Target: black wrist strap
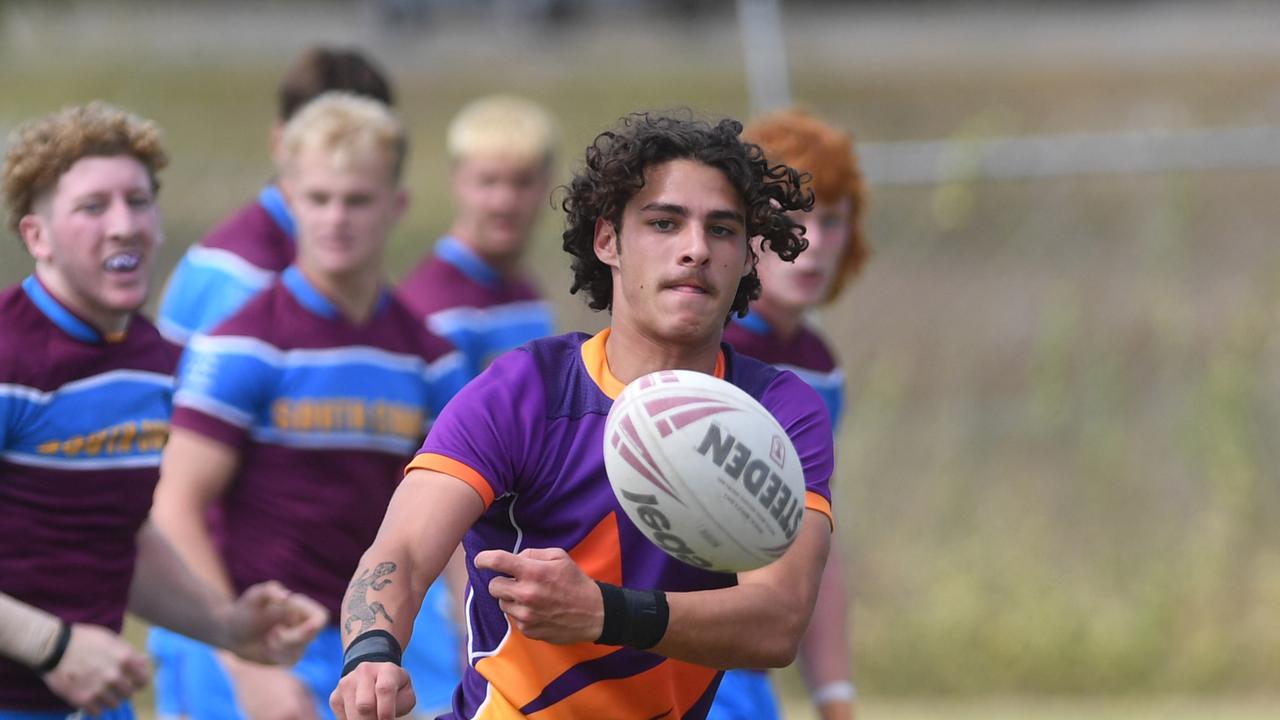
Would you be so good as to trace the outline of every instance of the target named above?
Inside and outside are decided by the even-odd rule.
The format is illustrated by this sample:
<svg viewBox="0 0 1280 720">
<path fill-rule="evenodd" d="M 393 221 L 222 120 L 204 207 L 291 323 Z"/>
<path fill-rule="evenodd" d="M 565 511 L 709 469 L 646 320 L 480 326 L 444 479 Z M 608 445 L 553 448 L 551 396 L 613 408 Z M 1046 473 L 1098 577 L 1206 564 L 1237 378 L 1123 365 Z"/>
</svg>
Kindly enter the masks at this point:
<svg viewBox="0 0 1280 720">
<path fill-rule="evenodd" d="M 669 609 L 664 592 L 659 590 L 633 590 L 597 581 L 603 599 L 604 617 L 602 630 L 596 644 L 628 646 L 639 649 L 649 649 L 656 645 L 665 634 L 669 619 Z"/>
<path fill-rule="evenodd" d="M 36 673 L 42 675 L 53 671 L 61 661 L 69 645 L 72 628 L 66 620 L 59 620 L 60 624 L 57 637 L 49 656 L 35 669 Z"/>
<path fill-rule="evenodd" d="M 342 677 L 346 676 L 360 664 L 367 662 L 390 662 L 397 665 L 401 665 L 402 655 L 402 648 L 394 636 L 386 630 L 376 629 L 362 633 L 353 640 L 345 651 L 343 661 Z"/>
</svg>

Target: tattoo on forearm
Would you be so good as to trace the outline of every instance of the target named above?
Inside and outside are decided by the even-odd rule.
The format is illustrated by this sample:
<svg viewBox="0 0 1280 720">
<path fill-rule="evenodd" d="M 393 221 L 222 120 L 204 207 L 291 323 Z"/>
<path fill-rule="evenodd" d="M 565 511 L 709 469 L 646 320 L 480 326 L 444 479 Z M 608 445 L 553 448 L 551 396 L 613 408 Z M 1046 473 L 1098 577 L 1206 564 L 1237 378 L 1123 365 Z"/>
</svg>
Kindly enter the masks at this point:
<svg viewBox="0 0 1280 720">
<path fill-rule="evenodd" d="M 372 627 L 376 622 L 379 613 L 390 623 L 395 622 L 380 602 L 369 602 L 367 596 L 369 590 L 380 590 L 393 582 L 388 576 L 397 569 L 396 563 L 387 561 L 380 563 L 373 568 L 372 572 L 366 568 L 353 580 L 349 588 L 346 609 L 349 613 L 344 622 L 345 633 L 351 634 L 353 624 L 360 622 L 359 632 L 362 633 Z"/>
</svg>

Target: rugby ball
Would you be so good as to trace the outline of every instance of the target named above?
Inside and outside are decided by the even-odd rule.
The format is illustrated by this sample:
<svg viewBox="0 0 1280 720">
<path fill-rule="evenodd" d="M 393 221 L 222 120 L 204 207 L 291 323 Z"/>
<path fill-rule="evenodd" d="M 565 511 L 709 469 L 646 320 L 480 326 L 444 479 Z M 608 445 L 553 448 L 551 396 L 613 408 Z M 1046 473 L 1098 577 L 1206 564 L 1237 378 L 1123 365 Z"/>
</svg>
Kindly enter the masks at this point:
<svg viewBox="0 0 1280 720">
<path fill-rule="evenodd" d="M 795 538 L 804 513 L 805 489 L 802 466 L 792 443 L 780 424 L 760 403 L 736 386 L 707 374 L 682 370 L 665 370 L 643 376 L 630 383 L 614 402 L 606 422 L 604 437 L 605 468 L 615 496 L 628 517 L 653 543 L 675 559 L 706 570 L 733 573 L 762 567 L 782 556 Z"/>
</svg>

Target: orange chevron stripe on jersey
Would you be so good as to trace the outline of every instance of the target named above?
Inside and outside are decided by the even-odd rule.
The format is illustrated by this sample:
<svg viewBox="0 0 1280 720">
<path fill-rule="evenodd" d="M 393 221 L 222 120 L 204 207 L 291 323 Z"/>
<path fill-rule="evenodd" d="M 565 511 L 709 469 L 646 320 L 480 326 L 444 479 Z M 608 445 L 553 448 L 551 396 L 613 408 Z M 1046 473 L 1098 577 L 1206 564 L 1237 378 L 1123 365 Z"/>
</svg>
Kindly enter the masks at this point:
<svg viewBox="0 0 1280 720">
<path fill-rule="evenodd" d="M 476 718 L 548 717 L 553 716 L 608 717 L 624 706 L 637 717 L 660 716 L 674 709 L 682 712 L 702 697 L 718 672 L 635 650 L 587 643 L 559 646 L 530 639 L 513 626 L 496 654 L 476 661 L 475 669 L 491 683 L 488 698 Z M 622 584 L 617 514 L 611 512 L 568 554 L 589 577 L 606 582 Z M 601 673 L 605 679 L 596 680 L 585 667 L 625 668 Z"/>
<path fill-rule="evenodd" d="M 592 660 L 612 653 L 617 648 L 589 643 L 564 646 L 556 646 L 530 639 L 511 625 L 509 633 L 496 654 L 478 661 L 474 667 L 491 683 L 490 696 L 498 695 L 497 686 L 502 688 L 502 694 L 522 707 L 542 693 L 545 687 L 565 671 L 582 662 Z M 622 573 L 616 513 L 609 513 L 578 544 L 567 552 L 589 578 L 621 585 Z"/>
</svg>

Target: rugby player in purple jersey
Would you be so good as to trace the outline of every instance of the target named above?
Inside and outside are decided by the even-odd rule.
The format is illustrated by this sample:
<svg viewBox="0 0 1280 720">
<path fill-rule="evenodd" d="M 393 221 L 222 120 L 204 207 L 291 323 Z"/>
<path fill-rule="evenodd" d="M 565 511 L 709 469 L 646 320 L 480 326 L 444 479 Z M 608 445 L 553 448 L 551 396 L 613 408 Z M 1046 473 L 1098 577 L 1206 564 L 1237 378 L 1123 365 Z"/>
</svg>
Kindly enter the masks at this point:
<svg viewBox="0 0 1280 720">
<path fill-rule="evenodd" d="M 744 312 L 759 288 L 751 237 L 765 237 L 763 251 L 793 260 L 806 244 L 786 212 L 811 206 L 794 169 L 768 164 L 757 146 L 742 142 L 737 121 L 704 122 L 669 116 L 633 115 L 595 139 L 566 191 L 564 247 L 573 257 L 574 291 L 583 290 L 592 309 L 612 311 L 610 327 L 594 336 L 577 333 L 532 342 L 497 359 L 447 407 L 408 469 L 374 543 L 364 555 L 342 605 L 346 674 L 330 701 L 339 719 L 386 720 L 406 711 L 414 698 L 408 675 L 397 664 L 418 601 L 461 539 L 469 568 L 469 663 L 448 717 L 705 717 L 724 667 L 777 667 L 791 662 L 808 625 L 832 530 L 827 482 L 833 468 L 830 420 L 819 396 L 795 375 L 737 354 L 720 340 L 729 315 Z M 761 569 L 734 575 L 706 571 L 673 559 L 648 540 L 619 509 L 603 466 L 603 430 L 608 410 L 626 383 L 650 372 L 674 368 L 702 371 L 734 383 L 769 408 L 790 435 L 804 467 L 807 509 L 795 542 L 781 559 Z"/>
<path fill-rule="evenodd" d="M 554 120 L 546 109 L 527 99 L 510 95 L 493 95 L 474 100 L 457 113 L 448 127 L 446 143 L 450 162 L 450 186 L 455 208 L 453 225 L 432 251 L 398 286 L 398 296 L 419 315 L 433 332 L 450 340 L 465 355 L 474 374 L 478 374 L 493 358 L 530 340 L 552 334 L 554 325 L 550 309 L 519 264 L 530 242 L 542 207 L 547 206 L 558 131 Z"/>
<path fill-rule="evenodd" d="M 468 378 L 461 355 L 429 331 L 391 293 L 383 271 L 386 241 L 409 202 L 401 181 L 407 149 L 406 129 L 384 104 L 348 93 L 327 93 L 294 115 L 282 132 L 282 186 L 298 221 L 298 257 L 275 283 L 210 332 L 194 336 L 186 348 L 174 398 L 173 433 L 165 452 L 155 508 L 156 522 L 196 570 L 225 592 L 275 578 L 321 602 L 336 623 L 343 593 L 363 551 L 372 540 L 403 470 L 441 407 Z M 293 668 L 268 668 L 238 661 L 195 641 L 167 636 L 160 659 L 175 668 L 172 684 L 162 676 L 156 692 L 163 711 L 195 718 L 301 718 L 329 716 L 327 698 L 339 679 L 342 650 L 337 624 L 327 625 Z M 209 532 L 205 511 L 216 504 L 223 510 L 220 533 Z"/>
<path fill-rule="evenodd" d="M 4 165 L 3 194 L 11 225 L 35 261 L 34 273 L 17 286 L 0 292 L 0 657 L 0 719 L 58 719 L 80 711 L 121 719 L 133 717 L 128 699 L 150 681 L 149 661 L 118 636 L 126 609 L 151 622 L 196 636 L 258 662 L 293 661 L 323 625 L 327 615 L 321 606 L 274 583 L 254 585 L 234 600 L 211 589 L 189 570 L 147 518 L 169 420 L 176 352 L 138 311 L 146 299 L 155 252 L 163 237 L 156 203 L 157 173 L 167 162 L 156 125 L 103 103 L 92 103 L 37 119 L 15 130 Z"/>
<path fill-rule="evenodd" d="M 273 283 L 277 275 L 293 262 L 295 255 L 295 219 L 277 182 L 273 181 L 186 251 L 166 286 L 156 324 L 163 335 L 172 342 L 184 346 L 194 334 L 208 330 L 235 312 L 255 295 Z M 393 102 L 393 90 L 383 72 L 366 55 L 351 49 L 319 46 L 308 49 L 293 62 L 280 81 L 277 92 L 277 117 L 270 130 L 271 159 L 278 171 L 281 162 L 279 137 L 284 124 L 309 101 L 328 91 L 344 91 L 376 99 L 390 106 Z"/>
<path fill-rule="evenodd" d="M 843 406 L 844 377 L 827 342 L 807 316 L 814 309 L 834 300 L 862 268 L 869 254 L 860 225 L 865 204 L 864 189 L 850 136 L 806 112 L 792 109 L 765 115 L 747 126 L 743 137 L 760 145 L 771 162 L 786 164 L 808 174 L 816 205 L 808 212 L 793 211 L 792 219 L 804 226 L 809 246 L 794 262 L 785 262 L 773 255 L 762 255 L 757 267 L 763 288 L 746 316 L 731 320 L 723 338 L 739 352 L 797 374 L 817 391 L 827 405 L 833 428 L 838 428 Z M 839 543 L 832 543 L 810 630 L 801 646 L 800 661 L 812 701 L 823 720 L 847 720 L 853 717 L 855 696 L 849 650 L 851 624 L 843 554 Z M 765 720 L 778 717 L 778 705 L 766 673 L 750 670 L 727 672 L 710 715 L 711 720 Z"/>
</svg>

